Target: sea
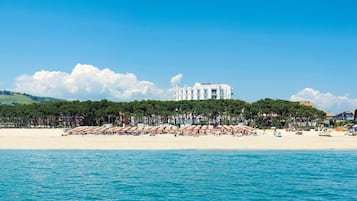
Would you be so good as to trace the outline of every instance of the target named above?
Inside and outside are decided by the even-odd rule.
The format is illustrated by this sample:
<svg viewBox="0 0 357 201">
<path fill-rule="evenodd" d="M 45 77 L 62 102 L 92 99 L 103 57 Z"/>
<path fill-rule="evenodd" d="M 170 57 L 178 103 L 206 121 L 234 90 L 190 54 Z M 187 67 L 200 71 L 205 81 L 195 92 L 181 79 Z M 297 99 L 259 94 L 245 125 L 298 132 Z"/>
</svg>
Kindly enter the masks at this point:
<svg viewBox="0 0 357 201">
<path fill-rule="evenodd" d="M 52 200 L 159 200 L 256 200 L 357 200 L 357 151 L 228 151 L 204 150 L 154 151 L 112 151 L 50 150 L 0 150 L 0 200 L 24 200 L 29 201 Z"/>
</svg>

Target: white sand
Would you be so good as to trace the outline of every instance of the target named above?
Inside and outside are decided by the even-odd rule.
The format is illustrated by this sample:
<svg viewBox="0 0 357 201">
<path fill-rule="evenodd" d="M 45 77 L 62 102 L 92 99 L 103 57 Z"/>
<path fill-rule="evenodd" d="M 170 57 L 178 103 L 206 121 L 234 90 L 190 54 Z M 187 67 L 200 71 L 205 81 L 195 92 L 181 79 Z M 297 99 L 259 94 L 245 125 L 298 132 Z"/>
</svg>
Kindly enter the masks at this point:
<svg viewBox="0 0 357 201">
<path fill-rule="evenodd" d="M 79 135 L 61 136 L 63 129 L 0 129 L 0 149 L 77 149 L 100 150 L 163 150 L 186 149 L 221 149 L 244 150 L 328 150 L 332 149 L 341 150 L 357 150 L 357 137 L 345 136 L 343 132 L 332 132 L 332 137 L 324 137 L 318 136 L 318 132 L 303 132 L 303 135 L 296 135 L 291 132 L 286 132 L 282 131 L 282 138 L 275 137 L 271 130 L 262 135 L 263 131 L 259 131 L 259 136 L 253 136 L 235 137 L 226 135 L 218 136 L 201 136 L 197 137 L 185 136 L 180 136 L 176 137 L 170 134 L 151 136 L 121 136 L 89 135 L 83 136 Z"/>
</svg>

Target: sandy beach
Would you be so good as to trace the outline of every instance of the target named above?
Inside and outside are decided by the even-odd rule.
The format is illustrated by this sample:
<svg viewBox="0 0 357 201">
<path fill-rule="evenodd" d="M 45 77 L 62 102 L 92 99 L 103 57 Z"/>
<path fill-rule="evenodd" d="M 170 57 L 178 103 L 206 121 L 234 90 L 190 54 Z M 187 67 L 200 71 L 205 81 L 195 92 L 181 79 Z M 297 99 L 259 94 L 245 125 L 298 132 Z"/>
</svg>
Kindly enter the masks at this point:
<svg viewBox="0 0 357 201">
<path fill-rule="evenodd" d="M 258 131 L 259 136 L 252 136 L 234 137 L 230 135 L 222 135 L 220 136 L 208 135 L 196 137 L 188 136 L 175 136 L 170 134 L 166 134 L 153 136 L 145 135 L 141 136 L 121 135 L 76 135 L 62 136 L 64 130 L 60 129 L 0 129 L 0 149 L 68 149 L 91 150 L 166 150 L 189 149 L 204 149 L 233 150 L 357 150 L 357 137 L 344 135 L 344 132 L 332 132 L 332 137 L 323 137 L 318 135 L 318 132 L 311 131 L 307 132 L 303 132 L 303 135 L 296 135 L 292 132 L 281 131 L 283 137 L 275 137 L 272 131 Z"/>
</svg>

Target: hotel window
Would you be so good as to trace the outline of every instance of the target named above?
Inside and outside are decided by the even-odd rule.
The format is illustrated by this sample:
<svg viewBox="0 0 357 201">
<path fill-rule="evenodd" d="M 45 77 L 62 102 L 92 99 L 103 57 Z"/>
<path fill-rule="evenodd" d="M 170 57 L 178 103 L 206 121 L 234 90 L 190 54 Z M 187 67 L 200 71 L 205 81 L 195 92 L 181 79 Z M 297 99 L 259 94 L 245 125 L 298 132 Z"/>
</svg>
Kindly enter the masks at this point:
<svg viewBox="0 0 357 201">
<path fill-rule="evenodd" d="M 208 90 L 206 89 L 204 89 L 204 99 L 208 99 Z"/>
<path fill-rule="evenodd" d="M 211 99 L 217 99 L 217 89 L 211 89 Z"/>
<path fill-rule="evenodd" d="M 216 95 L 217 93 L 217 89 L 212 89 L 211 91 L 212 95 Z"/>
<path fill-rule="evenodd" d="M 220 91 L 220 99 L 224 99 L 224 90 L 222 88 Z"/>
</svg>

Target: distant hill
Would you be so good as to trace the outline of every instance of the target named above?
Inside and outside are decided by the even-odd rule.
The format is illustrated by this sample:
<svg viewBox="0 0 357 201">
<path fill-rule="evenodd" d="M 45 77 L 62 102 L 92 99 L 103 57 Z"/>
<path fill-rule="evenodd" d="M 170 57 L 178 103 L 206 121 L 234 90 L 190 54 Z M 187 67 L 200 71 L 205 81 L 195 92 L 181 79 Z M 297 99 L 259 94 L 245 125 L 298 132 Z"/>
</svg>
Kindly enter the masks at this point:
<svg viewBox="0 0 357 201">
<path fill-rule="evenodd" d="M 61 99 L 52 98 L 48 97 L 40 97 L 27 94 L 23 93 L 13 92 L 5 90 L 0 90 L 0 105 L 19 105 L 23 104 L 42 103 L 54 102 L 61 101 L 65 101 Z"/>
</svg>

